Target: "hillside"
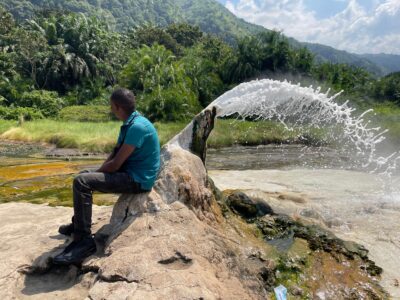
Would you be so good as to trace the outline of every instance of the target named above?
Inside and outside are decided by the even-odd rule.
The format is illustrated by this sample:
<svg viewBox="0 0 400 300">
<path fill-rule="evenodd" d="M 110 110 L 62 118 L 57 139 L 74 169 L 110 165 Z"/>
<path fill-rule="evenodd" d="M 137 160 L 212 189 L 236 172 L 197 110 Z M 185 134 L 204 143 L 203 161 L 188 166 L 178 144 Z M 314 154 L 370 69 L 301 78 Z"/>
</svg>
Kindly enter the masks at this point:
<svg viewBox="0 0 400 300">
<path fill-rule="evenodd" d="M 219 3 L 213 0 L 204 0 L 200 1 L 188 0 L 155 0 L 151 1 L 147 0 L 85 0 L 81 1 L 69 0 L 0 0 L 0 5 L 2 5 L 13 14 L 15 18 L 21 21 L 28 18 L 32 17 L 35 11 L 41 9 L 51 9 L 66 10 L 98 16 L 106 19 L 110 25 L 120 31 L 127 30 L 135 26 L 139 26 L 148 23 L 164 26 L 174 22 L 187 22 L 191 24 L 198 25 L 202 31 L 216 34 L 222 37 L 229 42 L 234 42 L 236 37 L 265 30 L 263 27 L 251 24 L 243 20 L 236 17 Z"/>
<path fill-rule="evenodd" d="M 211 0 L 163 0 L 83 0 L 79 1 L 75 0 L 0 0 L 0 4 L 10 11 L 20 21 L 32 17 L 36 10 L 47 9 L 69 10 L 97 16 L 107 20 L 111 27 L 121 31 L 127 30 L 135 26 L 151 23 L 163 26 L 175 22 L 185 22 L 199 26 L 202 31 L 218 35 L 230 43 L 234 43 L 237 37 L 259 32 L 267 29 L 247 22 L 237 17 L 217 1 Z M 364 68 L 378 76 L 382 76 L 392 72 L 400 70 L 400 56 L 380 54 L 374 55 L 359 55 L 335 49 L 331 47 L 319 44 L 303 43 L 291 39 L 295 44 L 306 47 L 316 54 L 317 61 L 349 64 Z"/>
<path fill-rule="evenodd" d="M 368 58 L 370 57 L 364 57 L 360 55 L 347 52 L 348 51 L 339 50 L 332 47 L 320 44 L 312 43 L 300 43 L 305 46 L 312 52 L 316 55 L 315 57 L 317 62 L 322 62 L 343 63 L 360 67 L 365 69 L 374 74 L 379 76 L 383 76 L 393 71 L 389 69 L 386 65 L 379 63 L 379 59 L 374 62 Z M 400 71 L 400 64 L 399 69 Z"/>
<path fill-rule="evenodd" d="M 390 73 L 395 72 L 400 70 L 400 55 L 388 54 L 381 53 L 379 54 L 365 54 L 361 55 L 361 56 L 382 67 Z"/>
</svg>

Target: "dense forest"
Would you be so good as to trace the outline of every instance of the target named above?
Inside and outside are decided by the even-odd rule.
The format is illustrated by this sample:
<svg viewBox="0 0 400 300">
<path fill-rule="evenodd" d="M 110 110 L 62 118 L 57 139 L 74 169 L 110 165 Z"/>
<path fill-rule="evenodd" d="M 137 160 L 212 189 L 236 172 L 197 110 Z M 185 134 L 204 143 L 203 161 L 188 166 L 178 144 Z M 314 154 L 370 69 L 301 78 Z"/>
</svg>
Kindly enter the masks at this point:
<svg viewBox="0 0 400 300">
<path fill-rule="evenodd" d="M 172 23 L 188 23 L 200 27 L 202 31 L 219 35 L 229 42 L 233 42 L 237 36 L 242 36 L 256 33 L 266 30 L 262 27 L 248 23 L 236 17 L 215 0 L 203 0 L 199 1 L 189 0 L 115 0 L 80 0 L 82 1 L 71 0 L 0 0 L 0 4 L 13 14 L 16 19 L 20 21 L 33 18 L 38 10 L 45 9 L 83 13 L 87 16 L 93 16 L 103 19 L 114 29 L 121 32 L 133 27 L 138 27 L 147 24 L 156 24 L 160 26 L 166 26 Z"/>
<path fill-rule="evenodd" d="M 306 48 L 295 47 L 278 31 L 263 31 L 237 39 L 233 45 L 215 35 L 204 33 L 199 27 L 183 23 L 174 23 L 164 26 L 146 25 L 119 32 L 110 27 L 107 21 L 96 17 L 88 17 L 81 13 L 50 10 L 39 10 L 27 21 L 16 20 L 10 12 L 0 6 L 0 119 L 16 119 L 23 115 L 25 119 L 56 118 L 67 110 L 72 115 L 82 111 L 81 105 L 108 105 L 109 94 L 115 86 L 124 86 L 133 90 L 137 96 L 140 110 L 154 121 L 176 121 L 190 118 L 202 108 L 227 90 L 238 84 L 255 78 L 280 77 L 294 78 L 304 83 L 316 82 L 337 91 L 344 89 L 347 96 L 369 103 L 389 101 L 400 106 L 400 73 L 394 73 L 377 80 L 364 69 L 344 64 L 323 63 L 316 61 L 314 55 Z"/>
<path fill-rule="evenodd" d="M 93 16 L 103 20 L 113 29 L 123 33 L 131 28 L 151 24 L 164 27 L 173 23 L 187 23 L 199 27 L 202 32 L 215 34 L 231 45 L 235 44 L 237 38 L 264 32 L 269 30 L 238 18 L 216 0 L 106 0 L 0 0 L 0 4 L 5 8 L 19 21 L 33 18 L 38 10 L 46 9 L 82 13 L 89 17 Z M 361 55 L 335 49 L 324 45 L 300 42 L 290 37 L 289 42 L 293 47 L 299 48 L 306 47 L 314 54 L 317 62 L 344 63 L 363 68 L 377 76 L 382 76 L 395 71 L 400 71 L 400 55 L 387 55 L 383 54 L 369 55 Z"/>
</svg>

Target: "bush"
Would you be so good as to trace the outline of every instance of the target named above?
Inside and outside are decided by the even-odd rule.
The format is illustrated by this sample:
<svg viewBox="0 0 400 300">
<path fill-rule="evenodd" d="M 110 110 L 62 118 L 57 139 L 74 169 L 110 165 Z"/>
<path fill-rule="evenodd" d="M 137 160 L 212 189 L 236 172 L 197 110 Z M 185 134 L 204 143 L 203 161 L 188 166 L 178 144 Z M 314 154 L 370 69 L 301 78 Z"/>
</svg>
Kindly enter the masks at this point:
<svg viewBox="0 0 400 300">
<path fill-rule="evenodd" d="M 59 114 L 59 118 L 63 120 L 69 121 L 94 122 L 104 122 L 109 121 L 115 119 L 112 114 L 109 106 L 99 105 L 94 105 L 86 106 L 78 105 L 76 106 L 72 106 L 66 107 L 61 110 Z"/>
<path fill-rule="evenodd" d="M 189 120 L 195 116 L 201 109 L 200 105 L 195 94 L 181 85 L 155 91 L 149 94 L 143 94 L 139 96 L 139 110 L 143 112 L 146 117 L 153 121 L 162 121 L 166 122 L 177 121 L 182 121 Z"/>
<path fill-rule="evenodd" d="M 44 117 L 57 117 L 58 113 L 62 106 L 63 102 L 61 98 L 59 98 L 57 92 L 48 91 L 44 90 L 36 90 L 29 92 L 23 92 L 21 99 L 18 100 L 16 104 L 22 107 L 31 107 L 41 111 Z"/>
<path fill-rule="evenodd" d="M 34 108 L 28 107 L 19 107 L 17 108 L 0 106 L 0 119 L 7 120 L 18 120 L 21 116 L 26 120 L 30 121 L 31 120 L 35 120 L 44 118 L 43 114 L 38 110 Z"/>
<path fill-rule="evenodd" d="M 74 89 L 68 92 L 63 98 L 66 106 L 81 105 L 108 105 L 110 96 L 112 92 L 112 86 L 104 87 L 104 81 L 98 78 L 97 79 L 84 81 L 78 86 L 74 87 Z"/>
</svg>

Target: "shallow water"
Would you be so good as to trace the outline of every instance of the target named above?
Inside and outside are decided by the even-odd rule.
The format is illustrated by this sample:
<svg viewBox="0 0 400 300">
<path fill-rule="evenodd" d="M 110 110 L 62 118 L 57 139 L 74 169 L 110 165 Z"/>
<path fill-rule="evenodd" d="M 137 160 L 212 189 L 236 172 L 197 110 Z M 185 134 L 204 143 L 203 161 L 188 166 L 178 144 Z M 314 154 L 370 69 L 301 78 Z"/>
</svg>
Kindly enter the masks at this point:
<svg viewBox="0 0 400 300">
<path fill-rule="evenodd" d="M 8 143 L 4 141 L 0 143 L 0 203 L 19 201 L 34 203 L 47 203 L 53 206 L 72 206 L 72 181 L 74 177 L 80 170 L 89 169 L 95 169 L 102 161 L 92 158 L 87 159 L 79 158 L 72 159 L 60 158 L 54 159 L 46 158 L 43 154 L 49 147 L 35 144 L 15 143 Z M 94 203 L 98 205 L 107 205 L 112 204 L 117 200 L 117 195 L 97 194 L 94 197 Z"/>
<path fill-rule="evenodd" d="M 308 168 L 321 168 L 350 169 L 355 169 L 360 168 L 354 163 L 354 159 L 339 153 L 334 149 L 327 147 L 314 147 L 295 144 L 289 145 L 285 145 L 269 144 L 271 145 L 249 146 L 236 146 L 217 149 L 208 149 L 206 165 L 208 170 L 223 170 L 228 169 L 235 170 L 281 169 Z"/>
</svg>

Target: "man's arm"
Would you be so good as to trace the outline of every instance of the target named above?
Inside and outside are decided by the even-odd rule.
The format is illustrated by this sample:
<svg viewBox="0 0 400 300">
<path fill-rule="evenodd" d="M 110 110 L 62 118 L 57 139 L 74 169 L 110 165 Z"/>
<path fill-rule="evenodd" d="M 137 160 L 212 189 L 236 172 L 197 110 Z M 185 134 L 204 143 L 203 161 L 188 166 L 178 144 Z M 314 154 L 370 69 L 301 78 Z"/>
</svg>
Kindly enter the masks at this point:
<svg viewBox="0 0 400 300">
<path fill-rule="evenodd" d="M 101 167 L 100 168 L 106 163 L 112 159 L 113 157 L 113 153 L 114 151 L 110 153 L 105 161 L 103 162 Z"/>
<path fill-rule="evenodd" d="M 121 147 L 118 152 L 113 159 L 112 157 L 111 159 L 111 155 L 110 155 L 100 168 L 96 172 L 111 173 L 118 171 L 122 165 L 126 160 L 133 152 L 135 148 L 135 146 L 126 144 L 124 143 Z"/>
</svg>

